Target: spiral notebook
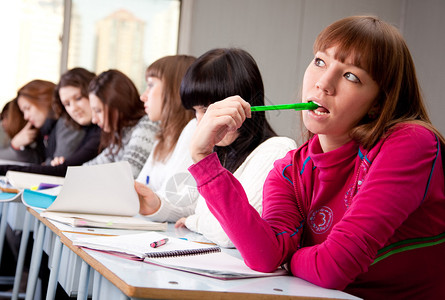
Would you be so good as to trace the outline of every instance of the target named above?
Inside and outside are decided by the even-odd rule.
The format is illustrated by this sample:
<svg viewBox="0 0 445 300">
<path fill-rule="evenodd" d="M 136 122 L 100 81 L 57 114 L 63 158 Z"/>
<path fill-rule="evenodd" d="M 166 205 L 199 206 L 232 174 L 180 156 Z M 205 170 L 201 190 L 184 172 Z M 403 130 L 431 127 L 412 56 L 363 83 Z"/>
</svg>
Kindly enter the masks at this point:
<svg viewBox="0 0 445 300">
<path fill-rule="evenodd" d="M 218 246 L 201 244 L 173 237 L 168 237 L 157 232 L 146 232 L 142 233 L 116 236 L 86 237 L 81 237 L 73 240 L 73 245 L 79 246 L 101 251 L 131 259 L 142 260 L 145 258 L 168 257 L 184 256 L 220 252 L 221 250 Z M 151 243 L 165 239 L 168 238 L 168 242 L 166 244 L 156 248 L 151 247 Z"/>
</svg>

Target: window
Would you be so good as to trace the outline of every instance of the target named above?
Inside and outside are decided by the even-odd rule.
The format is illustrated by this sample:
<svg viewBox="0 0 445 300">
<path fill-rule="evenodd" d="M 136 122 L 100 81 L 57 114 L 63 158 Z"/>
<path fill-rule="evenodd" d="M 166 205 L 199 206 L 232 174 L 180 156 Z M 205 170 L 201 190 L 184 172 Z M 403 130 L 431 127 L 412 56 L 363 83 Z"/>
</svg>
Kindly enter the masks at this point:
<svg viewBox="0 0 445 300">
<path fill-rule="evenodd" d="M 0 80 L 2 87 L 0 94 L 1 107 L 8 101 L 15 97 L 18 89 L 29 81 L 38 78 L 57 82 L 59 77 L 61 48 L 60 37 L 62 33 L 63 23 L 63 0 L 47 0 L 45 1 L 22 0 L 18 1 L 10 1 L 1 5 L 1 10 L 4 15 L 0 17 L 0 25 L 2 29 L 2 34 L 4 42 L 0 51 L 0 58 L 2 69 L 0 76 Z"/>
<path fill-rule="evenodd" d="M 167 55 L 173 55 L 177 53 L 177 48 L 179 21 L 180 1 L 176 0 L 82 0 L 73 0 L 71 11 L 71 27 L 69 47 L 68 68 L 81 66 L 97 73 L 113 68 L 119 69 L 132 79 L 141 92 L 145 86 L 145 80 L 144 76 L 146 67 L 158 58 Z"/>
<path fill-rule="evenodd" d="M 29 81 L 38 78 L 58 82 L 61 71 L 75 67 L 83 67 L 98 74 L 103 71 L 113 68 L 118 69 L 130 77 L 141 93 L 145 86 L 144 72 L 147 66 L 160 57 L 177 53 L 180 6 L 180 0 L 29 0 L 15 0 L 1 6 L 0 25 L 6 42 L 0 51 L 0 62 L 3 68 L 0 78 L 2 85 L 0 92 L 0 106 L 15 97 L 18 89 Z M 69 34 L 68 45 L 62 45 L 64 16 L 65 2 L 69 13 Z M 66 65 L 61 65 L 63 47 L 68 47 Z"/>
</svg>

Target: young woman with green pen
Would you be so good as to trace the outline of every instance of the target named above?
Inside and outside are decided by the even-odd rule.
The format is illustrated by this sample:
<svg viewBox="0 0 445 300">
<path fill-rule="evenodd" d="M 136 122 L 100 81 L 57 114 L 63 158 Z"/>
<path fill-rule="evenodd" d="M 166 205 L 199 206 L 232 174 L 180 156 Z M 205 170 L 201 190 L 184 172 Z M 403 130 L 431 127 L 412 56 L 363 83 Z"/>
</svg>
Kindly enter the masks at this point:
<svg viewBox="0 0 445 300">
<path fill-rule="evenodd" d="M 365 299 L 445 299 L 445 278 L 441 266 L 445 266 L 445 235 L 444 138 L 431 124 L 421 96 L 413 61 L 403 38 L 396 28 L 378 18 L 370 16 L 355 16 L 337 21 L 322 31 L 314 43 L 314 58 L 306 69 L 302 90 L 303 103 L 312 101 L 320 107 L 302 112 L 303 119 L 309 138 L 299 149 L 291 151 L 283 159 L 277 160 L 264 185 L 262 216 L 250 206 L 243 187 L 230 171 L 225 169 L 213 149 L 214 145 L 239 128 L 256 113 L 251 111 L 250 104 L 237 95 L 210 105 L 199 123 L 191 144 L 191 153 L 195 164 L 189 168 L 207 205 L 242 255 L 247 265 L 258 271 L 271 272 L 281 265 L 287 266 L 293 275 L 327 288 L 339 289 Z"/>
</svg>

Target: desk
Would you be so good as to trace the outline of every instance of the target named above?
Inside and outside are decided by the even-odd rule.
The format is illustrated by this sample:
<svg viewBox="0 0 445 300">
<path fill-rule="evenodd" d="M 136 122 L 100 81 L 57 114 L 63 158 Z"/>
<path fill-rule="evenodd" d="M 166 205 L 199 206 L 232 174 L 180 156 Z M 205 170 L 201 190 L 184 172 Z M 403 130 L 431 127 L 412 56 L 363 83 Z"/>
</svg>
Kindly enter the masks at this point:
<svg viewBox="0 0 445 300">
<path fill-rule="evenodd" d="M 298 278 L 290 276 L 281 276 L 261 278 L 231 280 L 225 281 L 156 266 L 146 263 L 129 260 L 96 251 L 84 249 L 72 245 L 73 233 L 64 232 L 57 227 L 58 222 L 53 222 L 41 217 L 36 211 L 28 208 L 29 212 L 40 222 L 36 245 L 40 245 L 40 233 L 45 231 L 42 226 L 50 229 L 57 237 L 52 253 L 50 282 L 48 286 L 48 293 L 51 299 L 59 270 L 60 253 L 62 246 L 67 247 L 82 259 L 82 266 L 79 287 L 78 299 L 86 299 L 90 280 L 93 284 L 92 293 L 92 299 L 139 299 L 143 298 L 170 299 L 233 299 L 241 297 L 246 300 L 251 299 L 278 299 L 282 298 L 293 299 L 359 299 L 355 297 L 340 291 L 325 289 L 317 286 Z M 165 235 L 181 237 L 191 232 L 185 229 L 175 230 L 173 224 L 169 224 L 169 229 Z M 234 249 L 223 249 L 232 254 L 240 254 Z M 34 250 L 32 259 L 38 258 L 37 249 Z"/>
</svg>

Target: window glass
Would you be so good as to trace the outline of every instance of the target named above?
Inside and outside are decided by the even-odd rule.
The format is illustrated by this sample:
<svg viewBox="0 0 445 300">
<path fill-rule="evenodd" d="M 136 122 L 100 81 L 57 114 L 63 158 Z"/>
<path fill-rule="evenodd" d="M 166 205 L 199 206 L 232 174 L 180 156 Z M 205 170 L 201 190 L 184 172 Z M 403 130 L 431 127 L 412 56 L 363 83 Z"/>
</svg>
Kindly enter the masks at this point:
<svg viewBox="0 0 445 300">
<path fill-rule="evenodd" d="M 60 74 L 60 63 L 61 47 L 60 38 L 62 33 L 63 21 L 63 0 L 16 0 L 1 4 L 0 12 L 0 26 L 2 34 L 2 46 L 0 49 L 0 64 L 2 67 L 2 72 L 0 72 L 0 80 L 2 87 L 0 90 L 0 107 L 16 96 L 17 90 L 26 83 L 34 79 L 43 79 L 57 82 Z"/>
<path fill-rule="evenodd" d="M 119 69 L 131 78 L 141 93 L 145 87 L 144 73 L 147 66 L 160 57 L 177 54 L 180 6 L 180 0 L 71 0 L 70 35 L 68 53 L 68 64 L 65 68 L 83 67 L 97 73 L 113 68 Z M 0 51 L 0 64 L 2 68 L 0 79 L 2 86 L 0 90 L 0 109 L 7 102 L 16 96 L 17 90 L 32 79 L 44 79 L 57 83 L 60 77 L 61 63 L 62 48 L 61 39 L 63 31 L 64 0 L 12 0 L 0 5 L 0 25 L 3 41 Z"/>
<path fill-rule="evenodd" d="M 144 76 L 146 67 L 158 58 L 167 55 L 173 55 L 177 53 L 178 30 L 179 24 L 180 0 L 175 0 L 73 0 L 72 4 L 68 64 L 68 68 L 79 66 L 86 68 L 97 73 L 113 68 L 118 69 L 131 78 L 141 93 L 145 87 L 145 80 Z"/>
</svg>

